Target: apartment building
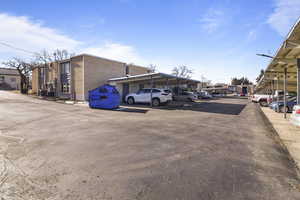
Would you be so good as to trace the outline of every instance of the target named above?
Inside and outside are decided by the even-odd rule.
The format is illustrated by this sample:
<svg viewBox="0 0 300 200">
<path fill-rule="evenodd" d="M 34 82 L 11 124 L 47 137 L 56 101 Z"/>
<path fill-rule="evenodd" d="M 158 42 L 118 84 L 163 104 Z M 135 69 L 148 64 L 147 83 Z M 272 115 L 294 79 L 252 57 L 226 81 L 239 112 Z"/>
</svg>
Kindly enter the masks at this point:
<svg viewBox="0 0 300 200">
<path fill-rule="evenodd" d="M 101 85 L 108 83 L 108 80 L 114 78 L 119 77 L 130 76 L 149 73 L 149 69 L 148 68 L 125 63 L 108 59 L 86 54 L 81 54 L 72 57 L 69 59 L 53 63 L 49 63 L 47 67 L 34 69 L 32 75 L 32 91 L 39 95 L 47 95 L 70 99 L 83 101 L 88 100 L 88 91 L 93 89 Z"/>
</svg>

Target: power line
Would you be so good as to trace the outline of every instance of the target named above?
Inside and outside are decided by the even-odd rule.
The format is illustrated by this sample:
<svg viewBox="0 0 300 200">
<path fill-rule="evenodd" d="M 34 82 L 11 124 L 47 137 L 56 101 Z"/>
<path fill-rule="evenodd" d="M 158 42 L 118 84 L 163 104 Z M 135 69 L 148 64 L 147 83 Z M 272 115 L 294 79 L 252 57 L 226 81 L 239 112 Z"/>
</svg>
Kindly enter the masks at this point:
<svg viewBox="0 0 300 200">
<path fill-rule="evenodd" d="M 2 45 L 16 50 L 25 52 L 31 54 L 36 55 L 37 53 L 30 51 L 17 47 L 16 47 L 5 42 L 0 41 L 1 46 Z"/>
</svg>

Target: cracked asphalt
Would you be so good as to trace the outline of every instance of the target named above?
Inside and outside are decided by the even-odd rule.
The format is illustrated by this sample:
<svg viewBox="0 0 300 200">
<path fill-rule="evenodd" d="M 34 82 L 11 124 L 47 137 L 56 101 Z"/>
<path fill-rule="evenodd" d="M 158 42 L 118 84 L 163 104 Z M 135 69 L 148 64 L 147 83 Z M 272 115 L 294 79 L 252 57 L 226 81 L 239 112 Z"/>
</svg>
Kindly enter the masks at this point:
<svg viewBox="0 0 300 200">
<path fill-rule="evenodd" d="M 56 200 L 60 199 L 69 200 L 146 200 L 202 200 L 218 199 L 225 200 L 246 199 L 287 200 L 300 199 L 299 182 L 295 166 L 284 149 L 274 138 L 274 132 L 262 115 L 257 105 L 250 103 L 245 99 L 223 98 L 179 108 L 174 107 L 155 109 L 139 106 L 135 109 L 129 108 L 126 112 L 90 109 L 84 106 L 67 105 L 38 99 L 8 92 L 0 91 L 0 200 Z M 137 112 L 142 109 L 146 112 Z"/>
</svg>

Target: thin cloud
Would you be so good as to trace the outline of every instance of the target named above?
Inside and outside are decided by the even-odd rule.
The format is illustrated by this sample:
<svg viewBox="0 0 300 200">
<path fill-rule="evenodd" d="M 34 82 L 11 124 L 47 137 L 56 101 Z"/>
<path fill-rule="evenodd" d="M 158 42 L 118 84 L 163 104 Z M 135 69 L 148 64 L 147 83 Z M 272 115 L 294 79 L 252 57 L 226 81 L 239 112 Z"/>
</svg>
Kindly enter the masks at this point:
<svg viewBox="0 0 300 200">
<path fill-rule="evenodd" d="M 224 22 L 224 13 L 222 10 L 214 9 L 209 9 L 207 13 L 203 15 L 203 16 L 199 21 L 203 30 L 209 33 L 212 33 L 216 31 Z"/>
<path fill-rule="evenodd" d="M 288 32 L 297 19 L 299 18 L 300 14 L 300 1 L 298 0 L 275 0 L 275 8 L 273 12 L 268 18 L 267 23 L 282 36 L 285 36 Z"/>
<path fill-rule="evenodd" d="M 95 47 L 89 47 L 82 50 L 82 53 L 87 53 L 102 57 L 116 60 L 128 63 L 133 63 L 143 65 L 147 63 L 138 53 L 136 49 L 132 46 L 118 43 L 110 42 L 106 42 L 104 45 L 100 45 Z"/>
<path fill-rule="evenodd" d="M 44 49 L 51 50 L 58 49 L 56 48 L 63 49 L 72 50 L 82 43 L 77 41 L 55 29 L 47 27 L 39 21 L 32 21 L 29 17 L 23 16 L 15 16 L 9 15 L 5 13 L 0 13 L 0 19 L 1 23 L 0 30 L 0 41 L 4 42 L 16 47 L 28 50 L 29 51 L 38 52 Z M 20 54 L 20 51 L 4 46 L 0 48 L 0 52 L 6 54 Z"/>
</svg>

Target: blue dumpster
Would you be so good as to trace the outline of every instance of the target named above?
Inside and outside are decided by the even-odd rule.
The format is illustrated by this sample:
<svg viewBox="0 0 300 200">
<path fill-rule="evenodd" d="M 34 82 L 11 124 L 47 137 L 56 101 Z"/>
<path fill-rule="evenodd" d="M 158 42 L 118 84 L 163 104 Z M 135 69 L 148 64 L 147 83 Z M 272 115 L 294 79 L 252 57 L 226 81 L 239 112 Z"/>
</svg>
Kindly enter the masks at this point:
<svg viewBox="0 0 300 200">
<path fill-rule="evenodd" d="M 115 86 L 109 85 L 110 84 L 106 84 L 99 87 L 89 91 L 89 104 L 90 108 L 95 108 L 110 109 L 114 109 L 119 107 L 120 103 L 120 95 Z"/>
</svg>

